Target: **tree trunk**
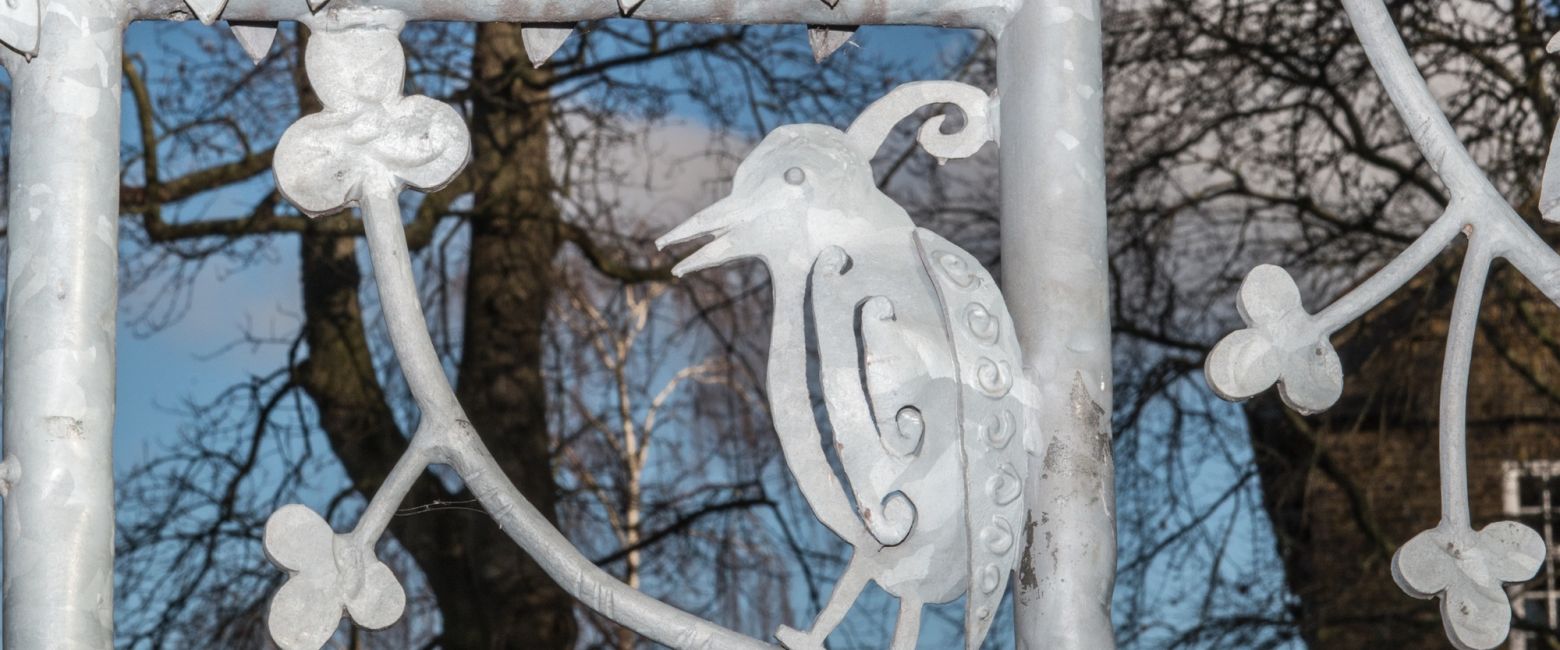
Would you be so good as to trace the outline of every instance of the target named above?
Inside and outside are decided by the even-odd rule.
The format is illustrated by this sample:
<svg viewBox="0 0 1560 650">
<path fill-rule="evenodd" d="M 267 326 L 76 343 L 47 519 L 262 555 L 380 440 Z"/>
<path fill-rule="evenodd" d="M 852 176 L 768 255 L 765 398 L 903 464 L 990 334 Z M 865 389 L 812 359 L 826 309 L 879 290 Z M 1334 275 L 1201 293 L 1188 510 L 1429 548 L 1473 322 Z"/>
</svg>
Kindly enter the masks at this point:
<svg viewBox="0 0 1560 650">
<path fill-rule="evenodd" d="M 525 56 L 518 25 L 490 24 L 479 26 L 473 61 L 473 163 L 467 173 L 474 196 L 462 355 L 457 393 L 468 415 L 507 474 L 542 513 L 554 514 L 557 488 L 551 471 L 545 384 L 542 375 L 542 339 L 550 294 L 551 267 L 559 247 L 558 211 L 553 202 L 547 156 L 549 96 L 539 85 L 547 73 L 533 70 Z M 545 649 L 573 647 L 577 632 L 571 599 L 485 515 L 453 507 L 393 521 L 390 531 L 426 575 L 442 616 L 441 647 L 457 649 L 515 647 Z M 345 215 L 319 220 L 317 230 L 303 235 L 302 260 L 309 359 L 299 367 L 299 380 L 319 408 L 321 425 L 355 486 L 364 496 L 373 494 L 405 446 L 405 435 L 397 428 L 383 390 L 374 376 L 359 303 L 361 276 L 354 238 L 327 234 L 328 219 L 351 218 Z M 469 493 L 451 494 L 429 476 L 408 497 L 407 504 L 470 499 Z"/>
</svg>

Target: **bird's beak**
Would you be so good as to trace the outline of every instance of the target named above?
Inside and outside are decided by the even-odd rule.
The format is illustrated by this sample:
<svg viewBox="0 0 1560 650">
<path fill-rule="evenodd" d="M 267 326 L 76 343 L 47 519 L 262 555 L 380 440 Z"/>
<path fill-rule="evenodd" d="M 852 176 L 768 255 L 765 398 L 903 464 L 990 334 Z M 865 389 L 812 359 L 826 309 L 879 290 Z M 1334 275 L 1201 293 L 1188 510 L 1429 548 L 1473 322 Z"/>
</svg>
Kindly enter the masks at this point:
<svg viewBox="0 0 1560 650">
<path fill-rule="evenodd" d="M 745 254 L 736 249 L 735 243 L 728 234 L 736 227 L 751 218 L 750 210 L 744 210 L 735 197 L 728 197 L 699 212 L 681 224 L 657 239 L 655 243 L 658 249 L 710 236 L 714 239 L 685 258 L 672 269 L 673 276 L 681 277 L 685 274 L 721 265 Z"/>
</svg>

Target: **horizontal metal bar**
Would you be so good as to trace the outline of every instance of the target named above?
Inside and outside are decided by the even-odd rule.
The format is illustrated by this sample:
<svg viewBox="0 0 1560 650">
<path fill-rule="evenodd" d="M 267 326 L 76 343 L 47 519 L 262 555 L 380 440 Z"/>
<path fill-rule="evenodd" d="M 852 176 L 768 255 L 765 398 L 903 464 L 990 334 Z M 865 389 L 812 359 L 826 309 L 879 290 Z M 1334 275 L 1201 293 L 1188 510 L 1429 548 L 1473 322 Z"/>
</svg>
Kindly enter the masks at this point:
<svg viewBox="0 0 1560 650">
<path fill-rule="evenodd" d="M 633 19 L 680 22 L 735 24 L 801 24 L 834 25 L 894 24 L 982 29 L 995 34 L 1020 5 L 1022 0 L 841 0 L 833 8 L 823 0 L 646 0 L 630 13 Z M 376 7 L 400 13 L 408 20 L 547 23 L 551 22 L 569 23 L 623 16 L 618 0 L 575 0 L 567 3 L 554 0 L 332 0 L 319 11 Z M 228 20 L 264 22 L 305 19 L 311 15 L 307 0 L 230 0 L 221 17 Z M 182 0 L 132 0 L 136 20 L 183 20 L 193 16 Z"/>
</svg>

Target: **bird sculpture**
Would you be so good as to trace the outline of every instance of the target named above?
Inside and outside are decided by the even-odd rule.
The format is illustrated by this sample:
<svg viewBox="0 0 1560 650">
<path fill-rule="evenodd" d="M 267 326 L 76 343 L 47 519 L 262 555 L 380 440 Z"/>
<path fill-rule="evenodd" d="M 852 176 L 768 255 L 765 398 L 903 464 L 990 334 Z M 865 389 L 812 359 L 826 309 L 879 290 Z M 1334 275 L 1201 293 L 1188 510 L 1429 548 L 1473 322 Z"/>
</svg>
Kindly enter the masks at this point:
<svg viewBox="0 0 1560 650">
<path fill-rule="evenodd" d="M 775 636 L 789 650 L 819 650 L 870 579 L 900 600 L 892 648 L 915 648 L 923 604 L 948 602 L 966 593 L 965 648 L 978 648 L 988 632 L 1020 550 L 1017 536 L 1026 523 L 1023 494 L 1030 450 L 1042 449 L 1024 425 L 1025 404 L 1032 404 L 1030 384 L 1022 380 L 1020 351 L 1006 306 L 992 277 L 969 253 L 913 223 L 907 212 L 877 188 L 870 162 L 877 149 L 898 121 L 929 103 L 954 103 L 966 116 L 963 130 L 945 135 L 940 116 L 928 121 L 919 134 L 922 145 L 941 158 L 970 156 L 989 139 L 990 97 L 976 88 L 948 81 L 904 85 L 866 110 L 847 131 L 817 124 L 785 125 L 768 134 L 736 171 L 730 196 L 700 212 L 656 241 L 659 248 L 713 236 L 673 268 L 676 276 L 755 257 L 770 269 L 774 306 L 767 374 L 768 396 L 783 454 L 804 498 L 821 522 L 854 548 L 848 565 L 809 631 L 780 627 Z M 822 392 L 827 418 L 815 413 L 810 376 Z"/>
</svg>

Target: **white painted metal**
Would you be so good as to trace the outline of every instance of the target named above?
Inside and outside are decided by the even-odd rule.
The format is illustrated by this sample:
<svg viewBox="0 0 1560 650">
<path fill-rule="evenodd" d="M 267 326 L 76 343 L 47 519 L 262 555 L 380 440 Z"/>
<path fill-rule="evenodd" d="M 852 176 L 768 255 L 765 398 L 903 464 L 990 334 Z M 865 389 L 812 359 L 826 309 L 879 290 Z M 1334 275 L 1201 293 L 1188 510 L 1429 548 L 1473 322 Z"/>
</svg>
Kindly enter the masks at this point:
<svg viewBox="0 0 1560 650">
<path fill-rule="evenodd" d="M 1026 497 L 1030 516 L 1022 535 L 1024 553 L 1014 591 L 1017 639 L 1021 648 L 1097 650 L 1114 647 L 1110 611 L 1115 569 L 1114 497 L 1111 424 L 1111 368 L 1103 146 L 1102 78 L 1098 0 L 1029 0 L 1002 32 L 998 48 L 998 78 L 1001 97 L 1001 244 L 1004 287 L 1025 355 L 1025 378 L 1037 387 L 1037 403 L 1026 411 L 1026 426 L 1043 431 L 1048 442 L 1043 463 L 1031 464 Z"/>
<path fill-rule="evenodd" d="M 121 49 L 127 7 L 117 0 L 50 0 L 44 12 L 37 55 L 29 60 L 6 49 L 2 59 L 12 78 L 12 125 L 4 362 L 4 468 L 0 493 L 4 493 L 5 647 L 20 650 L 112 648 L 114 508 L 111 434 L 114 415 Z"/>
<path fill-rule="evenodd" d="M 1467 488 L 1466 451 L 1466 397 L 1478 314 L 1489 265 L 1497 258 L 1505 258 L 1552 300 L 1560 301 L 1560 256 L 1523 222 L 1473 161 L 1437 105 L 1380 0 L 1342 0 L 1372 64 L 1420 150 L 1451 193 L 1451 203 L 1412 245 L 1370 278 L 1314 315 L 1302 307 L 1293 280 L 1281 269 L 1265 265 L 1252 270 L 1240 292 L 1241 315 L 1249 327 L 1229 335 L 1217 345 L 1207 360 L 1206 375 L 1217 393 L 1232 399 L 1246 398 L 1278 382 L 1283 397 L 1295 409 L 1311 413 L 1331 406 L 1341 394 L 1341 370 L 1328 338 L 1407 282 L 1462 233 L 1469 242 L 1456 291 L 1441 381 L 1439 427 L 1442 518 L 1436 526 L 1417 535 L 1398 550 L 1393 559 L 1393 576 L 1406 593 L 1419 598 L 1438 598 L 1448 639 L 1458 648 L 1493 648 L 1507 639 L 1513 614 L 1502 584 L 1530 579 L 1541 566 L 1547 545 L 1535 531 L 1514 522 L 1498 522 L 1476 531 L 1471 527 Z"/>
</svg>

